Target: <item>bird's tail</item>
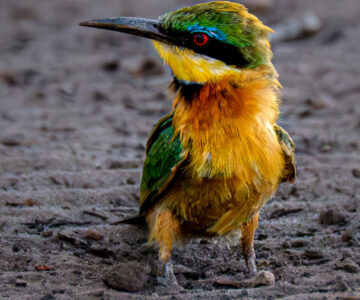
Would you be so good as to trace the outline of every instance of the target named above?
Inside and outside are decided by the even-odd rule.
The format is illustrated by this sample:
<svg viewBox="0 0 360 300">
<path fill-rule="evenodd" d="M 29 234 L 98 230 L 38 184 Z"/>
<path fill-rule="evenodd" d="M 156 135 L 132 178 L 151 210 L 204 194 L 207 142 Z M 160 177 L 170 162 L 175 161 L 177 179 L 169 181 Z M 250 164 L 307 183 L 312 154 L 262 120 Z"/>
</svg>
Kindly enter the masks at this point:
<svg viewBox="0 0 360 300">
<path fill-rule="evenodd" d="M 142 215 L 136 215 L 138 216 L 133 216 L 113 223 L 113 225 L 122 224 L 129 224 L 133 225 L 144 226 L 146 225 L 146 221 L 144 216 Z"/>
</svg>

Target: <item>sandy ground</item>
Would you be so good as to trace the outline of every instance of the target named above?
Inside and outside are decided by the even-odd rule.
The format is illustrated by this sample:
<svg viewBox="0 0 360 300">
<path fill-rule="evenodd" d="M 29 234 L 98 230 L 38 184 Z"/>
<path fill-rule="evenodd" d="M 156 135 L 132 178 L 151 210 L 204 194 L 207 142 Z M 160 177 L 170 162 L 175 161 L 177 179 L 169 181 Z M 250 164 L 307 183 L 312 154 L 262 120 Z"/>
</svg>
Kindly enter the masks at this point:
<svg viewBox="0 0 360 300">
<path fill-rule="evenodd" d="M 176 277 L 184 290 L 179 292 L 158 285 L 156 279 L 157 248 L 146 243 L 146 229 L 115 223 L 136 211 L 139 183 L 146 139 L 152 125 L 169 110 L 171 103 L 165 90 L 171 79 L 168 71 L 157 57 L 149 42 L 119 34 L 77 27 L 77 22 L 97 17 L 132 15 L 153 17 L 190 1 L 138 1 L 130 6 L 124 1 L 46 0 L 1 0 L 0 6 L 0 298 L 19 299 L 251 299 L 279 298 L 294 299 L 360 299 L 360 82 L 360 1 L 311 0 L 247 1 L 265 23 L 279 29 L 280 35 L 274 37 L 275 64 L 284 88 L 281 123 L 293 137 L 296 143 L 299 172 L 298 184 L 281 186 L 278 193 L 263 209 L 255 243 L 259 269 L 273 272 L 276 279 L 275 285 L 252 288 L 241 284 L 249 279 L 238 245 L 224 240 L 196 240 L 173 252 Z"/>
</svg>

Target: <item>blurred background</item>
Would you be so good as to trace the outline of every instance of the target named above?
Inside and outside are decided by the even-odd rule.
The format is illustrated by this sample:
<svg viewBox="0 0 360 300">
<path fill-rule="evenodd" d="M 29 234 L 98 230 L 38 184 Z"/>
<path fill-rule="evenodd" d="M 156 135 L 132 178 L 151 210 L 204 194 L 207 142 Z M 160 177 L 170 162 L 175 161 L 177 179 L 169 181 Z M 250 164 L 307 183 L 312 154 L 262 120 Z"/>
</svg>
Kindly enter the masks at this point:
<svg viewBox="0 0 360 300">
<path fill-rule="evenodd" d="M 155 18 L 170 10 L 206 1 L 167 0 L 105 1 L 76 0 L 0 0 L 0 297 L 39 299 L 39 295 L 48 299 L 72 297 L 100 299 L 125 295 L 115 290 L 131 290 L 148 296 L 155 291 L 160 296 L 165 294 L 155 283 L 154 266 L 157 249 L 146 244 L 146 232 L 131 226 L 117 225 L 117 221 L 136 212 L 139 184 L 146 140 L 153 124 L 171 108 L 171 95 L 166 91 L 171 79 L 170 73 L 157 56 L 149 41 L 123 34 L 79 27 L 78 22 L 96 18 L 123 16 Z M 272 36 L 274 63 L 283 86 L 283 103 L 279 122 L 291 134 L 296 144 L 300 179 L 295 186 L 284 185 L 263 210 L 255 244 L 259 268 L 273 271 L 277 280 L 275 286 L 246 291 L 249 298 L 280 297 L 290 295 L 315 295 L 320 292 L 324 295 L 355 295 L 359 286 L 360 243 L 360 80 L 360 0 L 246 0 L 235 2 L 243 3 L 266 24 L 277 31 Z M 230 295 L 224 287 L 214 285 L 215 279 L 230 276 L 242 279 L 247 273 L 238 245 L 219 246 L 202 239 L 174 252 L 176 275 L 190 297 L 240 297 L 241 289 Z M 112 280 L 119 270 L 130 278 L 124 287 L 121 280 Z M 131 278 L 131 270 L 139 267 L 145 278 Z M 141 266 L 128 265 L 133 261 L 141 261 Z M 45 273 L 39 266 L 50 267 Z M 131 285 L 140 281 L 141 287 Z"/>
</svg>

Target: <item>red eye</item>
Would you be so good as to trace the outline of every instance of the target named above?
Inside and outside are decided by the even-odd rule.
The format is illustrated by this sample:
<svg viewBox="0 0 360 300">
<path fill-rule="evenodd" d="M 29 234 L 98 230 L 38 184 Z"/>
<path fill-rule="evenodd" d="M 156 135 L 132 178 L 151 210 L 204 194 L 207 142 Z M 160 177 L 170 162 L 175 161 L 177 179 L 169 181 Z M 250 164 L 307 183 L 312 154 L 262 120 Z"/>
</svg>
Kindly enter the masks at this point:
<svg viewBox="0 0 360 300">
<path fill-rule="evenodd" d="M 209 38 L 205 33 L 197 33 L 195 34 L 193 39 L 195 44 L 199 46 L 203 46 L 204 45 L 208 42 Z"/>
</svg>

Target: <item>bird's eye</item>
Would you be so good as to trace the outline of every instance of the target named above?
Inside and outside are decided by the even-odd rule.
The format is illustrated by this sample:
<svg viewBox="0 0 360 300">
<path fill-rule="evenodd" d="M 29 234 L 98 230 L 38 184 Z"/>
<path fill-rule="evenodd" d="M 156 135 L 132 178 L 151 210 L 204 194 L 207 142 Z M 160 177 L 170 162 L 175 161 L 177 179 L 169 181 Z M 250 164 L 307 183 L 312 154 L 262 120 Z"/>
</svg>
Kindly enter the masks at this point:
<svg viewBox="0 0 360 300">
<path fill-rule="evenodd" d="M 204 33 L 196 33 L 193 37 L 193 39 L 194 43 L 198 46 L 203 46 L 207 43 L 209 39 L 208 35 L 207 35 Z"/>
</svg>

